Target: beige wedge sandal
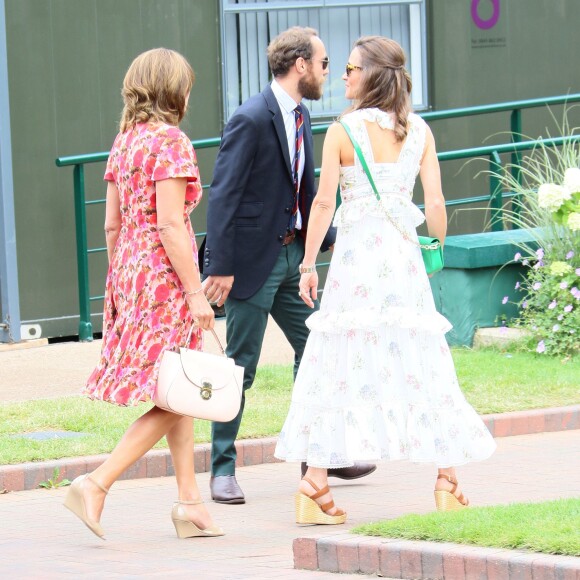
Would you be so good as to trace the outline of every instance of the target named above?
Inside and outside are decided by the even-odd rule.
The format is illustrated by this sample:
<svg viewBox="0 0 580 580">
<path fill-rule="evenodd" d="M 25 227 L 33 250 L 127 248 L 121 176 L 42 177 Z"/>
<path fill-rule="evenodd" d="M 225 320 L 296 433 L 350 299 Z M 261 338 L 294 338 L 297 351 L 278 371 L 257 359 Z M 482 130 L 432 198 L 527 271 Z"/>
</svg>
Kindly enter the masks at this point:
<svg viewBox="0 0 580 580">
<path fill-rule="evenodd" d="M 179 500 L 175 502 L 172 511 L 172 520 L 176 530 L 177 535 L 180 539 L 194 537 L 213 537 L 222 536 L 226 533 L 218 526 L 214 525 L 202 530 L 188 518 L 187 514 L 181 505 L 199 505 L 204 502 L 200 499 L 191 501 Z"/>
<path fill-rule="evenodd" d="M 110 491 L 103 486 L 88 474 L 84 474 L 74 479 L 68 491 L 64 502 L 64 506 L 76 515 L 95 535 L 104 540 L 104 532 L 99 522 L 96 522 L 88 518 L 87 513 L 86 506 L 82 491 L 82 484 L 85 480 L 89 480 L 106 494 Z"/>
<path fill-rule="evenodd" d="M 452 489 L 448 491 L 446 490 L 435 490 L 434 492 L 437 511 L 452 511 L 466 508 L 469 504 L 469 500 L 461 492 L 458 497 L 455 493 L 457 490 L 458 482 L 448 475 L 443 474 L 439 474 L 437 479 L 445 479 L 452 484 Z"/>
<path fill-rule="evenodd" d="M 330 525 L 343 524 L 346 520 L 346 512 L 338 508 L 336 513 L 332 515 L 326 512 L 332 509 L 335 505 L 333 500 L 321 505 L 314 501 L 330 492 L 329 486 L 320 489 L 307 477 L 302 478 L 315 490 L 314 494 L 309 496 L 300 492 L 295 495 L 295 501 L 296 523 L 301 524 L 325 524 Z"/>
</svg>

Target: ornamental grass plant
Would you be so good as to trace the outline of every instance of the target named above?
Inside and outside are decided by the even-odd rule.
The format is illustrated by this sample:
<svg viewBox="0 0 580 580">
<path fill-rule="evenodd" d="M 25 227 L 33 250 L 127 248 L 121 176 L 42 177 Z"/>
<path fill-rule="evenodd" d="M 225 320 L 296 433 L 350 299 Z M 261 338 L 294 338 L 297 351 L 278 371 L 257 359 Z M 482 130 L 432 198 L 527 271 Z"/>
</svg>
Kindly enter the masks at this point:
<svg viewBox="0 0 580 580">
<path fill-rule="evenodd" d="M 519 306 L 520 316 L 516 324 L 530 332 L 531 348 L 541 355 L 550 355 L 568 359 L 580 354 L 580 143 L 568 142 L 559 148 L 541 144 L 518 164 L 507 164 L 503 171 L 495 174 L 506 190 L 514 193 L 511 209 L 504 209 L 504 223 L 511 228 L 526 229 L 534 240 L 533 244 L 516 244 L 522 249 L 514 255 L 514 262 L 520 262 L 529 269 L 523 279 L 516 284 L 512 295 L 504 297 L 503 303 L 512 302 Z M 564 135 L 573 135 L 578 130 L 569 128 L 565 115 L 560 131 Z M 519 174 L 521 179 L 514 177 Z"/>
</svg>

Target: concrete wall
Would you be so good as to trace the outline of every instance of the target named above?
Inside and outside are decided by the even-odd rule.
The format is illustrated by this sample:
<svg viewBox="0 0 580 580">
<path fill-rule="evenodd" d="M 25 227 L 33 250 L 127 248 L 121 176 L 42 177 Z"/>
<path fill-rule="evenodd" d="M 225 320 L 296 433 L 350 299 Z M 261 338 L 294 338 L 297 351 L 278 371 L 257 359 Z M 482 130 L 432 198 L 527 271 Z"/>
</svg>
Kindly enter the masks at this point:
<svg viewBox="0 0 580 580">
<path fill-rule="evenodd" d="M 108 150 L 116 132 L 121 106 L 120 89 L 123 76 L 131 60 L 140 52 L 161 45 L 181 51 L 193 65 L 198 77 L 183 130 L 193 139 L 218 136 L 223 126 L 221 91 L 219 0 L 6 0 L 9 85 L 21 315 L 23 322 L 40 321 L 43 336 L 76 335 L 78 310 L 72 175 L 72 168 L 56 168 L 55 157 Z M 580 20 L 580 3 L 576 0 L 500 0 L 500 18 L 493 28 L 483 30 L 474 25 L 470 0 L 429 0 L 428 7 L 429 84 L 433 109 L 442 109 L 576 92 L 580 92 L 580 77 L 575 59 L 580 47 L 577 25 Z M 479 145 L 488 137 L 509 128 L 509 113 L 489 117 L 435 122 L 433 128 L 440 151 Z M 457 163 L 443 164 L 444 188 L 449 199 L 487 193 L 487 181 L 472 178 L 484 165 Z M 547 124 L 557 133 L 547 111 L 525 111 L 523 131 L 533 137 L 544 134 Z M 102 205 L 89 210 L 89 247 L 104 246 Z M 102 198 L 104 163 L 87 166 L 87 198 Z M 482 230 L 483 213 L 464 212 L 450 225 L 453 233 Z M 92 295 L 102 294 L 106 266 L 104 255 L 91 258 Z M 198 152 L 203 182 L 210 183 L 215 152 Z M 196 231 L 205 230 L 205 203 L 192 215 Z M 481 0 L 478 16 L 484 20 L 492 17 L 490 0 Z M 94 303 L 94 329 L 99 330 L 102 304 Z M 491 141 L 504 142 L 507 136 L 495 135 Z M 576 110 L 571 118 L 580 124 Z M 416 199 L 421 201 L 420 187 Z"/>
</svg>

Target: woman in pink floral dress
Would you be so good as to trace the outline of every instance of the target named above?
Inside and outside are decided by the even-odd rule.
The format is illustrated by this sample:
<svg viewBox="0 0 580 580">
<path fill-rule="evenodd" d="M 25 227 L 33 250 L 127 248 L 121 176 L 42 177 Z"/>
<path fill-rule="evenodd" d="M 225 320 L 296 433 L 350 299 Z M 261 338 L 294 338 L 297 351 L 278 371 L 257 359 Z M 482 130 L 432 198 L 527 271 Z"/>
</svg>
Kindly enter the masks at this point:
<svg viewBox="0 0 580 580">
<path fill-rule="evenodd" d="M 105 226 L 109 264 L 106 288 L 102 352 L 100 361 L 83 391 L 88 397 L 123 406 L 130 406 L 153 399 L 162 352 L 184 344 L 192 324 L 198 327 L 192 335 L 190 348 L 201 349 L 201 330 L 213 328 L 215 314 L 201 290 L 195 240 L 188 214 L 199 204 L 202 190 L 195 154 L 190 142 L 178 126 L 185 113 L 194 78 L 193 70 L 181 54 L 165 49 L 154 49 L 138 56 L 127 71 L 123 86 L 124 108 L 119 132 L 111 150 L 105 174 L 107 189 Z M 179 537 L 223 535 L 223 531 L 214 524 L 201 500 L 194 469 L 193 420 L 153 407 L 131 425 L 108 459 L 93 472 L 75 478 L 64 502 L 97 536 L 104 537 L 100 519 L 107 490 L 126 469 L 165 436 L 170 448 L 178 486 L 178 499 L 171 514 Z"/>
</svg>

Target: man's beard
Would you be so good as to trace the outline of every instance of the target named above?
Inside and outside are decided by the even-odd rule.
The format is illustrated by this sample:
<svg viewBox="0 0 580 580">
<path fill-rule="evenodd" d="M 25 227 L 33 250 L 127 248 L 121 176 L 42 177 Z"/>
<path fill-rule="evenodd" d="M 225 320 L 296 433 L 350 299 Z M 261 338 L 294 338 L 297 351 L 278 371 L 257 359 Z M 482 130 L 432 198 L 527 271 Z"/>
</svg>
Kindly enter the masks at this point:
<svg viewBox="0 0 580 580">
<path fill-rule="evenodd" d="M 307 76 L 303 77 L 299 80 L 298 86 L 298 90 L 302 97 L 306 99 L 313 100 L 319 100 L 322 96 L 323 92 L 321 84 L 319 84 L 310 72 Z"/>
</svg>

